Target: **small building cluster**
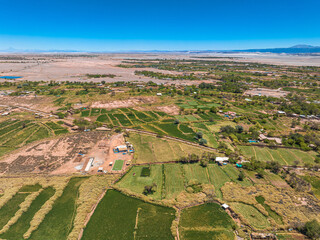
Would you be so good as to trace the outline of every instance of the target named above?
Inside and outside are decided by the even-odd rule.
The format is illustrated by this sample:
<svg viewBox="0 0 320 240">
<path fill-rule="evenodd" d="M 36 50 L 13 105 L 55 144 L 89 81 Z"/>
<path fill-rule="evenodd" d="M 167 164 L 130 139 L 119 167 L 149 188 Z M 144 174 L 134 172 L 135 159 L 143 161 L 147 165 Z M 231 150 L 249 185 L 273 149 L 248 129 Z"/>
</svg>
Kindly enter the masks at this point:
<svg viewBox="0 0 320 240">
<path fill-rule="evenodd" d="M 114 153 L 125 153 L 123 154 L 129 153 L 133 153 L 134 151 L 133 145 L 129 142 L 126 142 L 125 145 L 120 145 L 114 148 Z"/>
<path fill-rule="evenodd" d="M 282 139 L 277 137 L 268 137 L 263 134 L 260 134 L 259 137 L 259 139 L 263 141 L 264 140 L 274 141 L 278 144 L 282 144 Z"/>
<path fill-rule="evenodd" d="M 217 161 L 215 162 L 219 164 L 217 165 L 226 165 L 229 161 L 229 157 L 216 157 L 215 161 Z"/>
</svg>

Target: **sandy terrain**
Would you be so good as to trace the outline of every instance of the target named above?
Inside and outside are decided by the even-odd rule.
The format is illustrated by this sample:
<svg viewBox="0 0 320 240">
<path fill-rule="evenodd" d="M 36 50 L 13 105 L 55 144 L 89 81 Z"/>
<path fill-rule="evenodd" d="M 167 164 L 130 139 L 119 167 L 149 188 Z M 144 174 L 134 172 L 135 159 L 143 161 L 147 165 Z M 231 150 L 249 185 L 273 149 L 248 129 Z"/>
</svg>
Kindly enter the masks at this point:
<svg viewBox="0 0 320 240">
<path fill-rule="evenodd" d="M 203 54 L 187 53 L 160 53 L 155 55 L 145 54 L 106 54 L 94 55 L 86 57 L 73 55 L 73 57 L 66 55 L 53 56 L 47 55 L 43 56 L 43 60 L 34 61 L 32 58 L 37 56 L 27 55 L 28 60 L 14 61 L 8 61 L 0 60 L 0 69 L 1 75 L 22 76 L 20 80 L 39 81 L 92 81 L 97 82 L 104 81 L 108 82 L 125 81 L 134 81 L 143 82 L 152 81 L 165 84 L 173 81 L 160 80 L 142 76 L 137 76 L 133 73 L 137 70 L 148 70 L 172 74 L 177 74 L 177 72 L 145 68 L 120 68 L 115 66 L 127 59 L 153 59 L 157 58 L 168 59 L 196 59 L 192 57 L 209 56 L 221 57 L 223 60 L 267 63 L 272 64 L 288 65 L 307 66 L 307 65 L 320 66 L 320 56 L 299 56 L 275 54 L 243 53 L 224 54 L 218 53 Z M 88 79 L 85 74 L 113 74 L 117 76 L 113 78 L 98 78 Z M 192 81 L 177 81 L 176 79 L 175 83 L 188 85 L 196 82 Z M 236 59 L 223 59 L 224 57 L 235 57 Z M 196 60 L 202 60 L 198 58 Z"/>
<path fill-rule="evenodd" d="M 154 103 L 158 101 L 157 97 L 135 97 L 125 100 L 119 100 L 104 102 L 95 102 L 91 104 L 91 107 L 94 108 L 103 108 L 107 109 L 120 108 L 132 107 L 138 105 L 149 103 Z"/>
<path fill-rule="evenodd" d="M 169 106 L 158 106 L 157 109 L 159 111 L 161 111 L 171 115 L 178 115 L 179 113 L 179 107 L 178 107 L 175 105 L 171 105 Z"/>
<path fill-rule="evenodd" d="M 122 134 L 119 134 L 111 136 L 104 132 L 87 132 L 85 133 L 79 133 L 56 139 L 46 140 L 29 145 L 5 157 L 0 163 L 0 174 L 44 173 L 55 174 L 67 174 L 79 172 L 84 172 L 88 162 L 92 156 L 94 159 L 93 166 L 90 168 L 89 173 L 96 174 L 99 167 L 102 167 L 109 172 L 113 172 L 111 162 L 115 163 L 116 160 L 120 159 L 125 161 L 122 171 L 125 171 L 127 166 L 126 162 L 133 159 L 133 154 L 114 153 L 113 150 L 116 146 L 126 144 Z M 118 174 L 120 171 L 116 171 Z"/>
<path fill-rule="evenodd" d="M 236 61 L 255 62 L 269 64 L 280 65 L 303 66 L 320 66 L 320 56 L 305 56 L 289 55 L 285 54 L 263 53 L 235 53 L 229 54 L 217 53 L 214 53 L 210 54 L 202 54 L 198 56 L 206 56 L 231 57 L 238 58 L 240 59 L 235 59 L 231 61 Z"/>
<path fill-rule="evenodd" d="M 54 106 L 48 97 L 40 96 L 35 97 L 34 95 L 24 96 L 4 96 L 0 95 L 0 105 L 4 105 L 14 107 L 14 106 L 23 108 L 21 109 L 24 110 L 29 110 L 27 109 L 38 111 L 42 111 L 48 113 L 49 113 L 58 109 L 59 107 Z"/>
<path fill-rule="evenodd" d="M 259 96 L 259 95 L 263 96 L 279 98 L 284 97 L 290 92 L 286 91 L 283 91 L 279 89 L 274 89 L 276 90 L 271 89 L 259 88 L 254 88 L 256 89 L 252 89 L 245 91 L 244 95 Z"/>
<path fill-rule="evenodd" d="M 16 174 L 25 173 L 63 173 L 56 170 L 65 165 L 70 167 L 69 162 L 75 160 L 79 155 L 79 153 L 86 155 L 95 145 L 98 141 L 102 140 L 106 133 L 98 132 L 87 132 L 85 133 L 80 133 L 63 137 L 62 138 L 47 140 L 31 144 L 5 157 L 0 163 L 0 170 L 1 174 L 8 173 Z M 76 162 L 75 166 L 82 163 Z M 76 172 L 75 168 L 72 172 Z"/>
</svg>

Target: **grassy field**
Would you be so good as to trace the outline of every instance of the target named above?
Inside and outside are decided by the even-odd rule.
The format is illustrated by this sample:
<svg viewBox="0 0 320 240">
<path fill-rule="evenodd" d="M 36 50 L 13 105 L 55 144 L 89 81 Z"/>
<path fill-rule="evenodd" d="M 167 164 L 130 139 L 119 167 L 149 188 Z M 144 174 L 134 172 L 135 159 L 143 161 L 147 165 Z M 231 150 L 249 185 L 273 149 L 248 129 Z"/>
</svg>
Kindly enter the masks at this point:
<svg viewBox="0 0 320 240">
<path fill-rule="evenodd" d="M 55 192 L 55 191 L 52 187 L 48 187 L 41 192 L 32 203 L 26 212 L 25 211 L 15 224 L 10 227 L 8 231 L 1 235 L 0 236 L 1 238 L 6 239 L 23 240 L 23 234 L 27 231 L 30 226 L 30 224 L 29 224 L 32 219 L 34 215 L 41 207 Z"/>
<path fill-rule="evenodd" d="M 208 168 L 209 175 L 211 183 L 214 185 L 215 189 L 216 196 L 219 198 L 222 198 L 222 194 L 220 190 L 221 187 L 227 182 L 231 181 L 231 180 L 225 172 L 218 166 L 214 164 L 215 165 L 209 165 Z"/>
<path fill-rule="evenodd" d="M 141 177 L 141 172 L 143 168 L 143 166 L 136 166 L 131 169 L 121 180 L 117 185 L 122 188 L 130 189 L 130 190 L 138 193 L 142 193 L 144 189 L 144 186 L 149 185 L 156 183 L 157 187 L 156 192 L 151 196 L 155 199 L 160 199 L 162 198 L 161 193 L 163 179 L 162 176 L 162 170 L 163 166 L 161 165 L 151 165 L 150 168 L 150 176 L 148 177 Z"/>
<path fill-rule="evenodd" d="M 293 165 L 295 161 L 299 161 L 299 165 L 303 165 L 305 163 L 314 163 L 314 158 L 315 160 L 316 153 L 312 151 L 306 152 L 296 149 L 286 149 L 282 148 L 276 149 L 271 149 L 266 147 L 264 148 L 252 146 L 239 146 L 240 149 L 245 156 L 250 158 L 254 156 L 257 160 L 266 162 L 269 161 L 276 161 L 283 165 Z"/>
<path fill-rule="evenodd" d="M 47 239 L 66 239 L 72 228 L 73 224 L 73 220 L 75 216 L 76 207 L 76 201 L 78 194 L 78 190 L 80 185 L 86 178 L 76 177 L 71 179 L 66 187 L 63 192 L 62 196 L 55 201 L 50 212 L 46 215 L 44 219 L 39 226 L 38 229 L 33 232 L 30 239 L 40 239 L 38 240 Z"/>
<path fill-rule="evenodd" d="M 223 169 L 223 170 L 227 175 L 233 181 L 241 185 L 246 187 L 247 186 L 251 186 L 252 184 L 253 183 L 249 180 L 251 179 L 246 178 L 242 181 L 239 181 L 238 178 L 240 171 L 233 166 L 229 164 L 225 166 L 220 167 Z"/>
<path fill-rule="evenodd" d="M 150 176 L 146 177 L 141 176 L 141 173 L 144 166 L 135 166 L 116 184 L 121 188 L 125 188 L 140 194 L 144 191 L 144 186 L 153 184 L 154 182 L 157 186 L 156 192 L 149 196 L 157 200 L 174 198 L 187 187 L 189 183 L 195 181 L 202 184 L 210 184 L 214 185 L 216 196 L 222 199 L 222 195 L 220 189 L 225 183 L 230 181 L 239 182 L 244 186 L 251 186 L 252 182 L 248 179 L 246 179 L 242 182 L 237 180 L 238 174 L 238 170 L 232 170 L 233 166 L 221 168 L 215 164 L 209 164 L 207 168 L 201 167 L 198 163 L 194 164 L 181 164 L 177 163 L 175 164 L 164 164 L 150 165 Z M 236 173 L 236 176 L 232 175 Z"/>
<path fill-rule="evenodd" d="M 272 210 L 270 206 L 265 203 L 265 198 L 262 196 L 259 196 L 255 197 L 256 201 L 263 206 L 268 213 L 270 217 L 274 219 L 276 223 L 280 225 L 283 224 L 282 217 L 276 213 L 276 212 Z"/>
<path fill-rule="evenodd" d="M 164 188 L 162 188 L 163 191 L 162 194 L 163 199 L 165 197 L 169 199 L 171 198 L 175 198 L 179 193 L 185 189 L 185 180 L 183 176 L 183 169 L 181 165 L 179 164 L 164 164 L 163 167 L 163 173 L 165 177 L 164 180 Z"/>
<path fill-rule="evenodd" d="M 175 212 L 173 209 L 146 203 L 140 200 L 126 196 L 114 190 L 108 190 L 106 194 L 99 204 L 97 208 L 84 231 L 82 239 L 84 240 L 89 239 L 101 240 L 134 239 L 173 239 L 170 229 L 172 221 L 175 217 Z"/>
<path fill-rule="evenodd" d="M 312 190 L 315 196 L 319 199 L 320 199 L 320 178 L 315 176 L 304 176 L 303 178 L 311 184 L 312 188 Z"/>
<path fill-rule="evenodd" d="M 19 206 L 25 199 L 29 194 L 30 193 L 16 193 L 0 210 L 0 229 L 2 229 L 5 225 L 14 215 L 18 210 L 19 208 Z"/>
<path fill-rule="evenodd" d="M 57 135 L 64 134 L 69 132 L 68 130 L 57 123 L 53 122 L 47 122 L 46 125 L 53 130 L 55 135 Z"/>
<path fill-rule="evenodd" d="M 116 160 L 113 166 L 112 170 L 115 171 L 121 171 L 124 163 L 124 160 Z"/>
<path fill-rule="evenodd" d="M 245 218 L 250 225 L 258 229 L 264 229 L 270 226 L 270 224 L 265 216 L 253 206 L 242 203 L 232 203 L 231 205 L 235 211 Z"/>
<path fill-rule="evenodd" d="M 0 122 L 0 157 L 10 152 L 11 151 L 23 146 L 29 143 L 56 135 L 68 132 L 66 129 L 57 124 L 52 122 L 48 122 L 48 125 L 45 125 L 40 122 L 36 121 L 24 120 L 23 121 L 19 120 L 8 120 Z M 52 125 L 53 129 L 48 126 Z"/>
<path fill-rule="evenodd" d="M 229 215 L 223 210 L 219 204 L 215 203 L 208 203 L 203 205 L 202 205 L 185 209 L 182 211 L 181 216 L 179 228 L 181 239 L 186 240 L 191 240 L 222 239 L 234 239 L 233 227 L 235 224 Z"/>
<path fill-rule="evenodd" d="M 132 143 L 135 149 L 135 153 L 134 160 L 135 163 L 142 163 L 165 162 L 178 160 L 181 156 L 186 156 L 191 153 L 195 153 L 199 155 L 203 154 L 203 150 L 193 146 L 188 145 L 174 141 L 147 135 L 137 134 L 131 132 L 128 140 Z"/>
</svg>

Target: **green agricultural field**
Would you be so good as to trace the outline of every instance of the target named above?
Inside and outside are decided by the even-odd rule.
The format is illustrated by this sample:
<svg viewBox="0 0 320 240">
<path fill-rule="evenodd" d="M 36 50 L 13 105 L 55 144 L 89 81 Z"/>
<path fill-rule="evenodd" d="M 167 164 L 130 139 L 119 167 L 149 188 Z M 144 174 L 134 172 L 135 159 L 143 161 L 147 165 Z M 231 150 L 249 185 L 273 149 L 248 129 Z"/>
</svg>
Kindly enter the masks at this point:
<svg viewBox="0 0 320 240">
<path fill-rule="evenodd" d="M 196 141 L 194 138 L 195 134 L 185 134 L 181 131 L 179 130 L 178 125 L 179 124 L 169 123 L 154 123 L 155 126 L 160 128 L 162 130 L 167 133 L 167 135 L 179 138 L 184 139 L 188 141 Z"/>
<path fill-rule="evenodd" d="M 47 122 L 46 125 L 51 128 L 54 132 L 55 135 L 58 135 L 68 133 L 69 131 L 65 128 L 58 124 L 54 122 Z"/>
<path fill-rule="evenodd" d="M 118 120 L 121 124 L 123 126 L 131 126 L 132 124 L 130 120 L 123 114 L 113 114 L 114 117 L 118 119 Z"/>
<path fill-rule="evenodd" d="M 255 157 L 257 160 L 266 162 L 269 161 L 276 161 L 283 165 L 293 165 L 296 161 L 301 165 L 305 164 L 306 163 L 314 163 L 314 158 L 315 160 L 316 153 L 312 151 L 306 152 L 296 149 L 288 149 L 280 148 L 276 149 L 266 148 L 268 147 L 263 148 L 254 146 L 239 146 L 240 149 L 247 158 Z"/>
<path fill-rule="evenodd" d="M 312 176 L 303 176 L 303 178 L 311 184 L 312 188 L 312 190 L 315 196 L 319 199 L 320 199 L 320 177 Z"/>
<path fill-rule="evenodd" d="M 6 224 L 15 214 L 18 210 L 20 205 L 30 193 L 16 193 L 0 210 L 0 229 L 2 229 Z"/>
<path fill-rule="evenodd" d="M 270 224 L 265 216 L 256 208 L 250 205 L 249 205 L 242 203 L 232 203 L 231 205 L 232 207 L 235 211 L 237 213 L 244 217 L 248 222 L 250 225 L 258 229 L 264 229 L 270 226 Z"/>
<path fill-rule="evenodd" d="M 121 171 L 124 163 L 124 160 L 116 160 L 113 166 L 112 170 L 115 171 Z"/>
<path fill-rule="evenodd" d="M 169 198 L 174 198 L 181 192 L 185 189 L 185 178 L 184 180 L 182 165 L 178 164 L 164 164 L 163 167 L 164 181 L 164 185 L 162 194 L 162 198 L 166 198 L 171 199 Z"/>
<path fill-rule="evenodd" d="M 265 198 L 262 196 L 256 196 L 255 198 L 257 202 L 263 206 L 268 213 L 270 217 L 274 219 L 276 223 L 280 225 L 283 224 L 282 217 L 279 215 L 274 211 L 273 211 L 269 205 L 265 203 Z"/>
<path fill-rule="evenodd" d="M 85 111 L 81 111 L 81 117 L 89 117 L 90 111 L 91 110 L 83 110 Z"/>
<path fill-rule="evenodd" d="M 186 180 L 187 184 L 188 183 L 192 180 L 196 180 L 200 183 L 208 184 L 211 183 L 209 174 L 208 169 L 201 166 L 197 163 L 193 164 L 185 164 L 183 165 L 183 169 Z"/>
<path fill-rule="evenodd" d="M 42 188 L 40 184 L 36 184 L 34 185 L 24 185 L 24 186 L 20 188 L 19 192 L 34 192 L 38 191 Z"/>
<path fill-rule="evenodd" d="M 233 181 L 243 186 L 248 187 L 246 186 L 251 186 L 253 185 L 250 179 L 246 178 L 242 181 L 239 181 L 238 178 L 240 171 L 230 164 L 221 167 L 228 177 Z"/>
<path fill-rule="evenodd" d="M 142 193 L 146 185 L 150 185 L 154 183 L 157 185 L 156 192 L 149 196 L 155 199 L 168 199 L 175 198 L 180 193 L 185 190 L 189 183 L 193 183 L 195 181 L 201 184 L 213 184 L 216 192 L 217 197 L 221 198 L 222 196 L 220 189 L 226 182 L 230 182 L 231 180 L 225 172 L 217 165 L 209 164 L 207 168 L 200 166 L 199 163 L 191 164 L 184 164 L 177 163 L 173 164 L 164 164 L 150 165 L 151 172 L 149 177 L 142 177 L 141 174 L 143 166 L 135 166 L 116 184 L 121 188 L 128 189 L 137 193 Z M 247 185 L 252 183 L 248 180 L 248 181 Z"/>
<path fill-rule="evenodd" d="M 106 194 L 99 204 L 97 208 L 84 231 L 82 239 L 87 240 L 95 239 L 96 240 L 111 240 L 134 239 L 138 240 L 147 239 L 174 239 L 170 230 L 171 224 L 175 217 L 175 213 L 174 209 L 143 202 L 141 200 L 126 196 L 119 192 L 114 190 L 108 190 Z"/>
<path fill-rule="evenodd" d="M 55 191 L 52 187 L 48 187 L 41 192 L 32 203 L 26 212 L 24 212 L 17 222 L 10 227 L 8 231 L 1 235 L 0 236 L 2 239 L 23 240 L 23 234 L 28 230 L 30 226 L 30 222 L 35 214 L 50 197 L 52 197 L 55 192 Z M 30 190 L 35 190 L 33 189 L 29 189 Z M 24 191 L 28 189 L 22 190 Z"/>
<path fill-rule="evenodd" d="M 214 185 L 215 189 L 216 196 L 219 198 L 222 198 L 221 187 L 227 182 L 231 181 L 231 180 L 228 176 L 218 165 L 214 164 L 209 164 L 207 168 L 209 173 L 210 181 Z"/>
<path fill-rule="evenodd" d="M 103 114 L 101 115 L 97 118 L 98 123 L 99 122 L 108 123 L 110 123 L 110 120 L 108 116 L 109 115 Z"/>
<path fill-rule="evenodd" d="M 44 239 L 66 239 L 68 235 L 72 229 L 73 220 L 75 216 L 76 207 L 76 202 L 78 194 L 78 190 L 81 184 L 86 178 L 80 177 L 71 178 L 68 184 L 65 188 L 62 195 L 55 201 L 50 212 L 46 215 L 44 219 L 40 224 L 37 230 L 34 231 L 29 239 L 39 240 Z"/>
<path fill-rule="evenodd" d="M 100 115 L 101 109 L 96 108 L 92 108 L 90 114 L 90 116 L 96 116 Z"/>
<path fill-rule="evenodd" d="M 269 178 L 259 178 L 257 177 L 257 173 L 253 171 L 245 170 L 243 170 L 246 176 L 249 177 L 252 182 L 256 184 L 269 184 L 268 179 Z"/>
<path fill-rule="evenodd" d="M 193 153 L 200 155 L 205 151 L 196 147 L 192 146 L 186 144 L 163 138 L 159 138 L 152 136 L 133 133 L 130 133 L 130 138 L 129 136 L 128 141 L 132 143 L 135 149 L 134 159 L 135 163 L 142 163 L 163 162 L 174 161 L 179 159 L 181 157 Z"/>
<path fill-rule="evenodd" d="M 151 165 L 150 168 L 150 176 L 146 177 L 141 176 L 142 168 L 143 170 L 144 166 L 134 166 L 117 184 L 120 188 L 129 189 L 134 192 L 142 194 L 145 186 L 150 185 L 154 183 L 157 185 L 156 190 L 152 195 L 148 195 L 153 198 L 160 200 L 162 197 L 161 193 L 162 189 L 163 179 L 162 174 L 163 170 L 162 169 L 162 165 Z"/>
<path fill-rule="evenodd" d="M 265 169 L 265 174 L 264 178 L 269 182 L 276 187 L 280 187 L 282 188 L 286 187 L 290 187 L 285 180 L 278 175 L 266 170 Z"/>
<path fill-rule="evenodd" d="M 207 127 L 211 130 L 209 131 L 215 132 L 219 132 L 221 127 L 229 125 L 233 127 L 235 127 L 237 124 L 235 122 L 229 121 L 221 121 L 213 125 L 207 125 Z"/>
<path fill-rule="evenodd" d="M 189 240 L 224 239 L 228 239 L 233 240 L 234 238 L 233 227 L 237 226 L 236 225 L 231 218 L 222 208 L 219 204 L 215 203 L 208 203 L 202 205 L 185 209 L 181 213 L 179 229 L 180 233 L 180 238 L 183 240 Z"/>
<path fill-rule="evenodd" d="M 16 120 L 9 120 L 0 122 L 0 157 L 9 152 L 13 150 L 23 146 L 29 143 L 49 137 L 53 134 L 46 126 L 38 122 L 26 120 L 22 121 Z"/>
</svg>

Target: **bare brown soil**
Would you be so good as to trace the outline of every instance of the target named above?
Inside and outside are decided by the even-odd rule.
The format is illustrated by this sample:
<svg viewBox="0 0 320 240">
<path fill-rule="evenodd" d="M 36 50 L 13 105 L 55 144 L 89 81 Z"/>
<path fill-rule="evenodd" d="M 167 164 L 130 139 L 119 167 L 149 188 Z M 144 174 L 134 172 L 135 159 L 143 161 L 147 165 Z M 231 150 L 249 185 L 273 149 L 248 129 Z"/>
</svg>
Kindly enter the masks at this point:
<svg viewBox="0 0 320 240">
<path fill-rule="evenodd" d="M 5 105 L 13 107 L 18 107 L 22 110 L 28 111 L 28 109 L 36 111 L 42 111 L 48 113 L 52 111 L 56 111 L 59 107 L 54 106 L 50 100 L 50 97 L 38 96 L 31 95 L 25 96 L 1 96 L 0 94 L 0 105 Z"/>
<path fill-rule="evenodd" d="M 290 92 L 280 90 L 280 89 L 275 90 L 271 89 L 259 88 L 254 88 L 256 89 L 251 89 L 246 91 L 244 94 L 246 95 L 257 96 L 261 95 L 262 96 L 273 97 L 278 98 L 285 97 Z"/>
<path fill-rule="evenodd" d="M 32 144 L 2 159 L 5 159 L 0 164 L 0 170 L 2 174 L 37 173 L 52 173 L 56 174 L 76 172 L 75 166 L 79 165 L 79 162 L 73 160 L 78 159 L 79 153 L 86 155 L 98 141 L 104 137 L 105 133 L 97 132 L 88 132 L 86 133 L 80 133 L 56 139 L 48 140 L 38 143 Z M 63 169 L 63 171 L 59 171 L 58 169 Z"/>
<path fill-rule="evenodd" d="M 132 107 L 138 105 L 144 104 L 153 103 L 157 102 L 159 100 L 155 97 L 134 97 L 126 100 L 117 100 L 105 102 L 95 102 L 91 104 L 91 107 L 94 108 L 103 108 L 108 109 L 121 108 Z"/>
<path fill-rule="evenodd" d="M 175 105 L 172 105 L 168 106 L 159 106 L 155 108 L 159 111 L 161 111 L 171 115 L 178 115 L 179 113 L 179 107 L 178 107 Z"/>
</svg>

